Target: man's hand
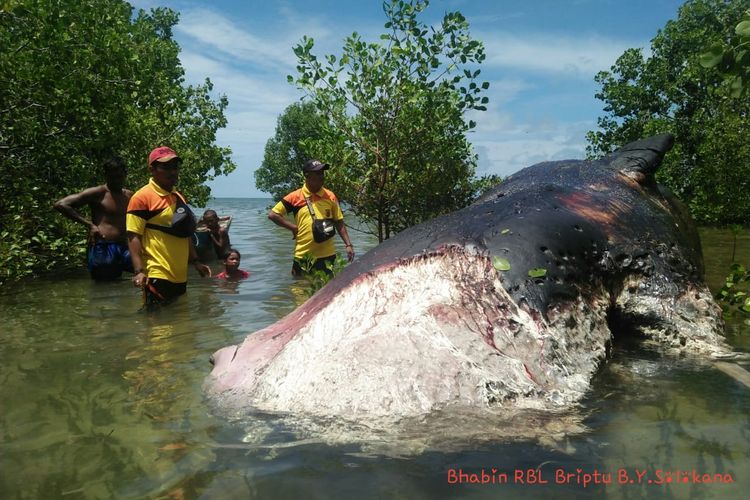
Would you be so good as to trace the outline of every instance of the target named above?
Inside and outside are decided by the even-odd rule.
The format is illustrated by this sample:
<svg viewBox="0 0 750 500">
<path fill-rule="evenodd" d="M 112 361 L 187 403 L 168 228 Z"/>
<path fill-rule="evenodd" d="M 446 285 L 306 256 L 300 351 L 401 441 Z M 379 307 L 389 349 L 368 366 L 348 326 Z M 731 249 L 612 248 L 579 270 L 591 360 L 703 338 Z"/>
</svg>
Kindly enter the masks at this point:
<svg viewBox="0 0 750 500">
<path fill-rule="evenodd" d="M 92 223 L 89 228 L 88 241 L 89 244 L 92 245 L 104 238 L 98 226 Z"/>
<path fill-rule="evenodd" d="M 201 277 L 210 277 L 212 276 L 212 272 L 209 266 L 198 261 L 197 261 L 193 263 L 196 270 L 197 270 Z"/>
<path fill-rule="evenodd" d="M 142 288 L 146 287 L 145 286 L 147 281 L 147 277 L 143 271 L 141 271 L 137 273 L 132 277 L 132 281 L 135 287 Z"/>
<path fill-rule="evenodd" d="M 284 217 L 278 214 L 272 210 L 268 212 L 268 218 L 278 226 L 286 228 L 292 232 L 292 239 L 296 239 L 298 232 L 298 225 L 294 224 L 289 221 Z"/>
<path fill-rule="evenodd" d="M 350 243 L 349 245 L 346 245 L 346 249 L 348 261 L 351 262 L 353 261 L 355 254 L 353 247 Z"/>
</svg>

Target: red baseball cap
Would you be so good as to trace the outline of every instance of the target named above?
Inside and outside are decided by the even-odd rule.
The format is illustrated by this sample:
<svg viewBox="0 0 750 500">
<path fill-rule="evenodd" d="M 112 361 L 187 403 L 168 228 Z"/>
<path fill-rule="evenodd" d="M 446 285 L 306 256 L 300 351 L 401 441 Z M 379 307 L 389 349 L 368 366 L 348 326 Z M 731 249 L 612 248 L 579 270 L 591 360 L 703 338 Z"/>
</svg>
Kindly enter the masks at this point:
<svg viewBox="0 0 750 500">
<path fill-rule="evenodd" d="M 148 162 L 149 166 L 155 162 L 166 162 L 175 158 L 181 159 L 171 148 L 164 146 L 153 149 L 149 155 Z"/>
</svg>

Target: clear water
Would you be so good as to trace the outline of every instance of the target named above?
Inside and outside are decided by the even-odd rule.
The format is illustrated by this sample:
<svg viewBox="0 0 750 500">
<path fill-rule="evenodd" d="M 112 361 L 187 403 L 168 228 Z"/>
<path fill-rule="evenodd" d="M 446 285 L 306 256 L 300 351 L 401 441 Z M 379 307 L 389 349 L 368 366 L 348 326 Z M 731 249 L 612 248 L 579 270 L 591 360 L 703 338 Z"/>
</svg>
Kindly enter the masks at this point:
<svg viewBox="0 0 750 500">
<path fill-rule="evenodd" d="M 242 267 L 252 272 L 250 279 L 237 283 L 223 283 L 191 275 L 186 297 L 151 317 L 137 312 L 141 299 L 128 280 L 105 284 L 92 283 L 85 273 L 54 279 L 34 280 L 0 289 L 0 498 L 342 498 L 529 497 L 696 498 L 747 498 L 750 491 L 750 390 L 705 363 L 665 358 L 637 345 L 619 344 L 612 359 L 595 380 L 591 395 L 571 417 L 522 416 L 514 424 L 544 428 L 541 438 L 496 438 L 515 434 L 513 423 L 486 416 L 415 425 L 412 436 L 403 436 L 406 453 L 395 443 L 325 444 L 311 436 L 301 436 L 268 417 L 257 415 L 239 422 L 213 416 L 200 388 L 209 369 L 208 356 L 220 347 L 241 341 L 245 335 L 280 319 L 305 298 L 299 284 L 290 278 L 291 235 L 266 220 L 267 200 L 218 199 L 210 207 L 235 216 L 231 230 L 232 244 L 243 253 Z M 703 236 L 710 283 L 718 287 L 731 257 L 732 237 L 727 231 L 705 230 Z M 727 325 L 728 340 L 740 350 L 750 351 L 750 321 L 736 316 Z M 746 236 L 738 242 L 738 260 L 750 262 L 750 242 Z M 375 244 L 371 238 L 352 232 L 359 254 Z M 701 480 L 706 473 L 734 483 L 695 483 L 694 470 Z M 410 438 L 422 447 L 406 446 Z"/>
</svg>

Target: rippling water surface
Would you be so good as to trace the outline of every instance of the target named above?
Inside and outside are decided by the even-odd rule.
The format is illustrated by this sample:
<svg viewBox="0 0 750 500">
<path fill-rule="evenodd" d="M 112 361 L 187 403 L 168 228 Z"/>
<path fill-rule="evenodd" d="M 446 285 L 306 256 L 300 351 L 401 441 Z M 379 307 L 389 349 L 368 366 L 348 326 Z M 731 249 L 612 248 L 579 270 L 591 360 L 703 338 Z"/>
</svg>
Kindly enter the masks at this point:
<svg viewBox="0 0 750 500">
<path fill-rule="evenodd" d="M 232 420 L 213 415 L 200 390 L 209 368 L 208 356 L 220 347 L 241 341 L 245 335 L 280 319 L 305 298 L 300 284 L 290 278 L 291 234 L 266 220 L 268 200 L 216 199 L 210 207 L 235 217 L 230 232 L 233 245 L 243 253 L 242 266 L 252 277 L 236 284 L 190 276 L 187 295 L 156 315 L 139 314 L 140 296 L 128 281 L 93 284 L 84 272 L 63 278 L 34 280 L 0 289 L 0 498 L 377 498 L 607 496 L 615 498 L 746 498 L 750 487 L 750 390 L 707 364 L 665 358 L 637 345 L 619 344 L 612 359 L 595 380 L 593 390 L 580 409 L 566 415 L 441 415 L 410 424 L 398 438 L 370 434 L 370 440 L 354 442 L 315 435 L 314 428 L 261 415 Z M 719 287 L 731 256 L 732 236 L 726 231 L 706 230 L 702 233 L 711 286 Z M 728 340 L 740 350 L 750 351 L 750 320 L 736 316 L 727 325 Z M 372 238 L 352 232 L 359 253 L 374 245 Z M 750 263 L 750 242 L 743 236 L 738 247 L 739 260 Z"/>
</svg>

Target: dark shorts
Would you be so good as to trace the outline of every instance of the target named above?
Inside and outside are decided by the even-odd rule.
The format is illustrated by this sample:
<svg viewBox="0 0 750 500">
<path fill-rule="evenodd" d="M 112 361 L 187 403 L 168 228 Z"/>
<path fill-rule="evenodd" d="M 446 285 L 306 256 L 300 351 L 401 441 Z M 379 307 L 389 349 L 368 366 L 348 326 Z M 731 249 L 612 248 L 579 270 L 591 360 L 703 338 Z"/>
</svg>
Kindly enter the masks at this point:
<svg viewBox="0 0 750 500">
<path fill-rule="evenodd" d="M 165 279 L 153 278 L 148 278 L 146 286 L 144 288 L 144 303 L 143 305 L 146 310 L 152 310 L 157 307 L 168 304 L 186 292 L 186 283 L 174 283 Z"/>
<path fill-rule="evenodd" d="M 326 264 L 335 262 L 336 254 L 329 256 L 316 259 L 312 267 L 314 269 L 323 271 L 331 276 L 333 274 L 331 270 L 325 266 Z M 300 265 L 299 261 L 294 258 L 292 270 L 292 275 L 298 277 L 302 276 L 304 272 Z"/>
<path fill-rule="evenodd" d="M 127 244 L 123 242 L 115 242 L 100 240 L 89 248 L 88 257 L 88 269 L 93 280 L 112 280 L 120 278 L 123 271 L 133 272 L 131 257 Z"/>
</svg>

